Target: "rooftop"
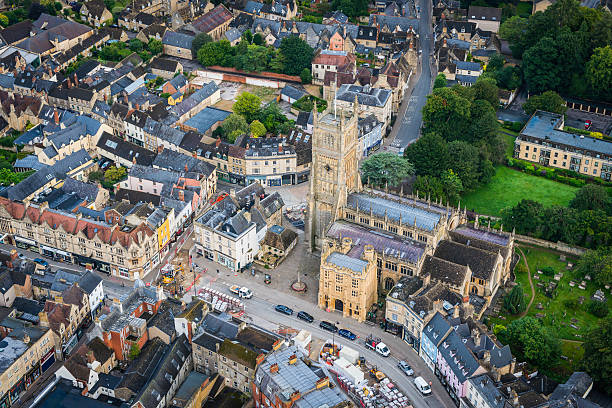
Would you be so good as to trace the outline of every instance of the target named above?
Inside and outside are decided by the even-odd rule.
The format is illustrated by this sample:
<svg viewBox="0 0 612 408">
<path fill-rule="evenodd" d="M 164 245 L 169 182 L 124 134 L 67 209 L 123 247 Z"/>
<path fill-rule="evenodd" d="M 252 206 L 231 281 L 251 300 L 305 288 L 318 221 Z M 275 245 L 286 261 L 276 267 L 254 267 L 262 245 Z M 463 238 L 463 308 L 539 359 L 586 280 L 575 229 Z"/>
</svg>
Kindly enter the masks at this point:
<svg viewBox="0 0 612 408">
<path fill-rule="evenodd" d="M 354 258 L 344 254 L 337 252 L 333 252 L 326 258 L 325 262 L 336 266 L 342 268 L 347 268 L 353 272 L 358 273 L 364 273 L 368 265 L 368 262 L 358 258 Z"/>
</svg>

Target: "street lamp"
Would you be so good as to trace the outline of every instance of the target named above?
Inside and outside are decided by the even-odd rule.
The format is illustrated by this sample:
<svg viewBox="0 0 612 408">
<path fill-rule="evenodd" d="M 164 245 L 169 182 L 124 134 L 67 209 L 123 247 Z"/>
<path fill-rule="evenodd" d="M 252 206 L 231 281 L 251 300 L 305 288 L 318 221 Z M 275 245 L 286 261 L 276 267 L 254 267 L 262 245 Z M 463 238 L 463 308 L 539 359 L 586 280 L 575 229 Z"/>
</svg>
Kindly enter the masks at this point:
<svg viewBox="0 0 612 408">
<path fill-rule="evenodd" d="M 335 351 L 335 332 L 337 331 L 332 331 L 332 351 Z M 339 321 L 337 321 L 335 322 L 336 326 L 336 330 L 339 323 Z"/>
</svg>

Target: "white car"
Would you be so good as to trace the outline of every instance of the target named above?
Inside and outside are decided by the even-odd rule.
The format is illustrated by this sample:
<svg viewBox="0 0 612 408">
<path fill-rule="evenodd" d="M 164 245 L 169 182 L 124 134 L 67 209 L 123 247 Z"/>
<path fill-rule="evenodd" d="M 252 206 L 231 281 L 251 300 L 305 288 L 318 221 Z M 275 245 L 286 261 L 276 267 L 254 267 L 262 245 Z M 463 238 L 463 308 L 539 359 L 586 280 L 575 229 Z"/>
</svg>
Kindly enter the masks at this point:
<svg viewBox="0 0 612 408">
<path fill-rule="evenodd" d="M 423 395 L 427 395 L 431 394 L 431 389 L 430 384 L 421 377 L 419 376 L 414 379 L 414 383 L 416 387 Z"/>
</svg>

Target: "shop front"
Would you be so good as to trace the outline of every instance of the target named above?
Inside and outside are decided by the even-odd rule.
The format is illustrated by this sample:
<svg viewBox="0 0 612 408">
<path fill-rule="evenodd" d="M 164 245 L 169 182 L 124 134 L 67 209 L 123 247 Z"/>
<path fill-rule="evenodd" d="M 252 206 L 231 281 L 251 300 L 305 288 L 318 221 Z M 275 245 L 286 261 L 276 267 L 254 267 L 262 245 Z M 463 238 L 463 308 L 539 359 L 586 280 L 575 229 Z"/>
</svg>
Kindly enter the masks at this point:
<svg viewBox="0 0 612 408">
<path fill-rule="evenodd" d="M 25 376 L 25 383 L 26 389 L 30 387 L 38 377 L 42 374 L 40 365 L 41 364 L 37 363 L 32 368 Z"/>
<path fill-rule="evenodd" d="M 65 251 L 44 245 L 41 245 L 42 254 L 53 259 L 60 261 L 68 262 L 72 262 L 72 258 L 71 254 Z"/>
<path fill-rule="evenodd" d="M 420 347 L 420 339 L 419 339 L 414 336 L 405 328 L 404 327 L 404 331 L 403 340 L 415 349 L 418 354 Z"/>
<path fill-rule="evenodd" d="M 79 265 L 86 267 L 90 266 L 97 270 L 105 273 L 110 274 L 111 270 L 109 263 L 97 260 L 80 254 L 74 253 L 73 256 L 74 262 Z"/>
<path fill-rule="evenodd" d="M 41 251 L 40 250 L 37 243 L 33 240 L 15 235 L 14 237 L 15 241 L 15 245 L 19 248 L 39 253 Z"/>
<path fill-rule="evenodd" d="M 51 367 L 55 362 L 56 361 L 55 356 L 55 348 L 51 348 L 43 357 L 40 362 L 41 372 L 43 373 Z"/>
<path fill-rule="evenodd" d="M 309 169 L 298 173 L 297 172 L 296 179 L 296 183 L 299 184 L 305 182 L 309 180 L 310 171 Z"/>
</svg>

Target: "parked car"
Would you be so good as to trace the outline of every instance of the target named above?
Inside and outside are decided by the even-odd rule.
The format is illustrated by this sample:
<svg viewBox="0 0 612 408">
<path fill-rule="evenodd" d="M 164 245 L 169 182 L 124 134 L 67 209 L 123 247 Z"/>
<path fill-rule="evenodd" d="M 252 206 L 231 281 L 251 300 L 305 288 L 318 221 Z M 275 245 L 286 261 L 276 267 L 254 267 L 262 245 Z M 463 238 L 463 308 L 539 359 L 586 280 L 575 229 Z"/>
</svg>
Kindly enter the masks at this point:
<svg viewBox="0 0 612 408">
<path fill-rule="evenodd" d="M 348 339 L 352 341 L 356 339 L 357 337 L 355 334 L 350 331 L 346 329 L 340 329 L 338 332 L 339 335 Z"/>
<path fill-rule="evenodd" d="M 48 262 L 44 260 L 41 258 L 35 258 L 33 261 L 36 263 L 45 267 L 47 267 L 49 266 Z"/>
<path fill-rule="evenodd" d="M 397 365 L 399 369 L 403 372 L 408 376 L 410 376 L 414 375 L 414 372 L 410 365 L 405 361 L 401 360 L 402 361 L 399 361 Z"/>
<path fill-rule="evenodd" d="M 414 383 L 417 389 L 424 395 L 432 394 L 431 393 L 431 388 L 429 384 L 420 376 L 414 379 Z"/>
<path fill-rule="evenodd" d="M 589 130 L 590 129 L 592 125 L 592 121 L 590 120 L 586 120 L 584 125 L 585 129 L 585 130 Z"/>
<path fill-rule="evenodd" d="M 327 321 L 321 321 L 320 326 L 322 329 L 333 332 L 338 332 L 338 327 L 333 324 Z"/>
<path fill-rule="evenodd" d="M 312 316 L 308 313 L 303 311 L 299 311 L 297 315 L 298 318 L 305 321 L 309 323 L 312 323 L 314 320 L 313 316 Z"/>
<path fill-rule="evenodd" d="M 18 253 L 18 255 L 17 255 L 20 260 L 25 260 L 26 258 L 22 253 Z"/>
<path fill-rule="evenodd" d="M 290 308 L 284 305 L 277 305 L 275 308 L 275 310 L 281 313 L 283 313 L 287 315 L 291 315 L 293 314 L 293 310 Z"/>
</svg>

